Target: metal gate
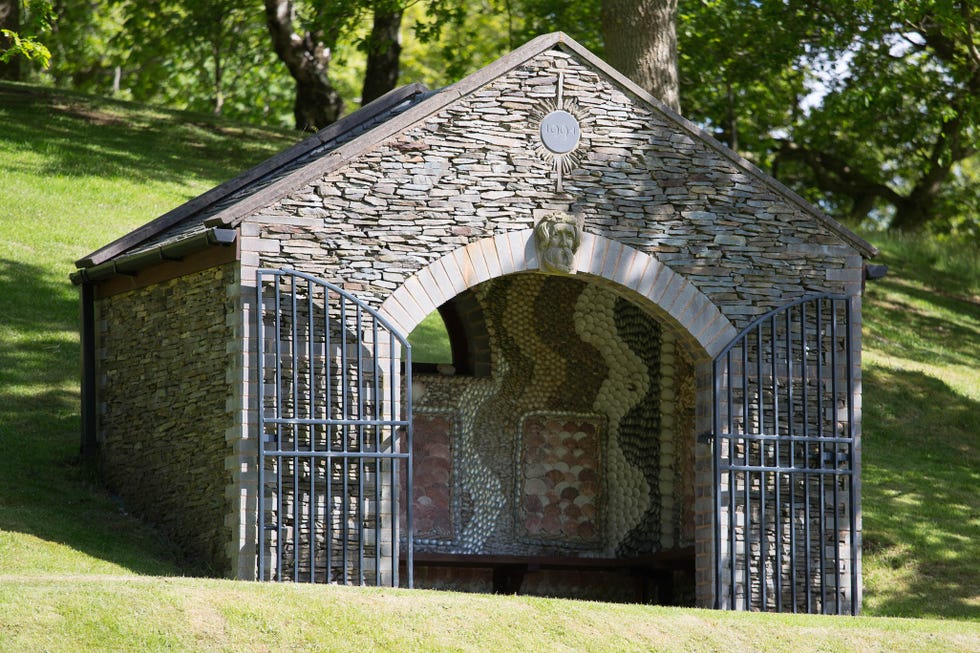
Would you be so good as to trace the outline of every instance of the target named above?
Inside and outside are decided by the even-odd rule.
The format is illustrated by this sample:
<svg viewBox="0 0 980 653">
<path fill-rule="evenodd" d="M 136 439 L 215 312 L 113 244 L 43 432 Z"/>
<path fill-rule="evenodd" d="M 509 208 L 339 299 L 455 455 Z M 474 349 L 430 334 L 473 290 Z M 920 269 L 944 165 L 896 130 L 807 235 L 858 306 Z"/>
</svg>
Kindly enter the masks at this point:
<svg viewBox="0 0 980 653">
<path fill-rule="evenodd" d="M 294 270 L 262 270 L 257 275 L 257 304 L 259 427 L 261 435 L 258 504 L 258 579 L 398 586 L 400 553 L 406 560 L 406 585 L 412 587 L 412 506 L 400 496 L 411 496 L 411 349 L 406 339 L 372 309 L 340 287 Z"/>
<path fill-rule="evenodd" d="M 761 317 L 744 330 L 714 361 L 715 592 L 717 608 L 835 614 L 856 613 L 858 587 L 857 496 L 855 460 L 854 359 L 850 300 L 846 297 L 823 295 L 805 298 Z"/>
</svg>

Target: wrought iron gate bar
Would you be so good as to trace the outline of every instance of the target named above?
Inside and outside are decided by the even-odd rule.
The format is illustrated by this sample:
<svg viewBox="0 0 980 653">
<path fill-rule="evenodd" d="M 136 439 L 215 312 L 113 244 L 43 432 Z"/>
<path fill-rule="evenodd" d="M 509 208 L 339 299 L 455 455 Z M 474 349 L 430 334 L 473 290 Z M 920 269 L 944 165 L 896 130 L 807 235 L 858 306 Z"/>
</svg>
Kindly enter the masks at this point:
<svg viewBox="0 0 980 653">
<path fill-rule="evenodd" d="M 327 282 L 293 270 L 263 270 L 257 272 L 257 354 L 260 449 L 258 472 L 258 579 L 371 584 L 399 583 L 400 489 L 412 497 L 411 346 L 382 316 L 345 290 Z M 413 586 L 412 505 L 404 505 L 408 587 Z M 405 487 L 401 489 L 399 467 L 405 465 Z M 404 352 L 405 370 L 401 373 L 400 354 Z"/>
<path fill-rule="evenodd" d="M 364 426 L 391 425 L 407 426 L 410 422 L 402 419 L 394 420 L 330 419 L 290 418 L 265 418 L 266 424 L 295 425 L 310 425 L 339 426 L 360 425 Z"/>
<path fill-rule="evenodd" d="M 857 544 L 854 382 L 850 298 L 830 295 L 806 297 L 756 319 L 716 357 L 713 367 L 714 406 L 713 431 L 715 494 L 715 584 L 716 608 L 834 612 L 855 612 L 858 588 Z"/>
</svg>

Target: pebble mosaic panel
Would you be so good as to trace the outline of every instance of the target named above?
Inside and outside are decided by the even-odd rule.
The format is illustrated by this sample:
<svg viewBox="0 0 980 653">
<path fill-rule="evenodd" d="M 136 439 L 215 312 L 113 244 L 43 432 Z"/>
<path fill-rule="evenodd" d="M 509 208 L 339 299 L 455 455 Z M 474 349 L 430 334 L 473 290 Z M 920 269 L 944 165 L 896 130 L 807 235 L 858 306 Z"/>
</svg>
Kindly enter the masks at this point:
<svg viewBox="0 0 980 653">
<path fill-rule="evenodd" d="M 518 466 L 519 485 L 517 489 L 518 515 L 517 528 L 526 541 L 538 543 L 561 539 L 571 542 L 592 543 L 601 541 L 602 421 L 598 416 L 535 415 L 528 415 L 521 424 Z"/>
<path fill-rule="evenodd" d="M 625 557 L 693 543 L 693 460 L 694 388 L 692 363 L 655 320 L 609 290 L 578 278 L 520 273 L 475 286 L 472 294 L 481 303 L 492 350 L 492 375 L 488 378 L 416 374 L 414 391 L 416 422 L 426 432 L 434 423 L 432 413 L 460 415 L 451 453 L 453 474 L 452 537 L 441 540 L 418 535 L 421 550 L 522 555 L 555 554 Z M 427 445 L 416 444 L 416 456 Z"/>
</svg>

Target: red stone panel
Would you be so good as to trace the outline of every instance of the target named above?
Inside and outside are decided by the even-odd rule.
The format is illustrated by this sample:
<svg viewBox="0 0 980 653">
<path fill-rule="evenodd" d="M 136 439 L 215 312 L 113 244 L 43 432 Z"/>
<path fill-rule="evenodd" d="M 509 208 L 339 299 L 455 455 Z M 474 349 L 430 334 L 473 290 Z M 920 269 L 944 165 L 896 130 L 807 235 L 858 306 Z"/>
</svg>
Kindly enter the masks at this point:
<svg viewBox="0 0 980 653">
<path fill-rule="evenodd" d="M 413 422 L 413 467 L 414 531 L 417 538 L 451 539 L 453 535 L 451 491 L 453 474 L 452 447 L 453 417 L 449 414 L 429 414 L 415 412 Z"/>
<path fill-rule="evenodd" d="M 524 418 L 521 426 L 519 467 L 518 530 L 526 539 L 586 543 L 597 543 L 600 539 L 602 420 L 597 416 L 532 414 Z"/>
</svg>

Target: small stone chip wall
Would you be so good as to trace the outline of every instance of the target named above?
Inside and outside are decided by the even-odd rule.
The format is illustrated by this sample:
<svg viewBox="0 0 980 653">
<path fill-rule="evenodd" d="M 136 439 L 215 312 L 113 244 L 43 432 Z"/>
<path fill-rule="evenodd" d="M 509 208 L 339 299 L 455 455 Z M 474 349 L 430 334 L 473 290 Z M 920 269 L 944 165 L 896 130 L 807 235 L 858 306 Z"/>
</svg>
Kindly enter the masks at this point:
<svg viewBox="0 0 980 653">
<path fill-rule="evenodd" d="M 460 247 L 504 233 L 530 228 L 544 215 L 555 210 L 582 216 L 585 231 L 651 255 L 693 284 L 739 329 L 755 317 L 812 292 L 859 292 L 863 266 L 861 255 L 826 224 L 720 152 L 623 92 L 611 79 L 563 51 L 551 49 L 452 105 L 249 217 L 243 225 L 245 264 L 296 268 L 340 283 L 378 305 L 419 271 Z M 581 141 L 564 174 L 562 192 L 556 190 L 555 157 L 542 154 L 538 132 L 540 116 L 555 102 L 561 72 L 563 96 L 581 123 Z M 488 265 L 493 277 L 495 261 L 479 256 L 471 271 L 460 265 L 464 283 Z M 420 286 L 412 294 L 436 290 Z"/>
<path fill-rule="evenodd" d="M 225 497 L 232 474 L 224 468 L 228 450 L 225 437 L 230 418 L 225 404 L 233 391 L 226 377 L 228 365 L 227 347 L 233 335 L 225 319 L 233 307 L 227 298 L 227 287 L 235 281 L 235 266 L 230 264 L 99 300 L 98 306 L 101 329 L 98 347 L 100 377 L 99 390 L 99 420 L 105 481 L 123 500 L 127 509 L 154 524 L 192 558 L 207 562 L 217 574 L 229 571 L 226 547 L 232 536 L 226 521 L 230 508 Z"/>
</svg>

